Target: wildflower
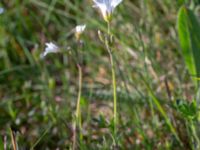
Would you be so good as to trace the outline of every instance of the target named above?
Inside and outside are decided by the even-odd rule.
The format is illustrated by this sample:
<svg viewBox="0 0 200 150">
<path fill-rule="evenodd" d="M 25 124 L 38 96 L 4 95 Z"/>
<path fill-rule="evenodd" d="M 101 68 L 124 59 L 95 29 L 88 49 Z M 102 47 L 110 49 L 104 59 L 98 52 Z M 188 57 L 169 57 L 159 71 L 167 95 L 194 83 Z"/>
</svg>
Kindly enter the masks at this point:
<svg viewBox="0 0 200 150">
<path fill-rule="evenodd" d="M 60 51 L 59 47 L 51 42 L 49 43 L 45 43 L 46 47 L 44 52 L 39 56 L 42 58 L 43 58 L 49 53 L 55 53 L 60 52 Z"/>
<path fill-rule="evenodd" d="M 93 0 L 94 4 L 95 2 L 94 7 L 95 7 L 99 8 L 102 14 L 104 19 L 106 22 L 110 22 L 112 15 L 112 14 L 114 10 L 122 1 L 123 0 Z"/>
<path fill-rule="evenodd" d="M 75 29 L 75 35 L 76 39 L 78 39 L 79 41 L 80 37 L 80 36 L 84 31 L 86 27 L 85 23 L 84 25 L 77 25 Z"/>
<path fill-rule="evenodd" d="M 0 14 L 3 14 L 5 10 L 3 9 L 5 8 L 0 7 Z"/>
<path fill-rule="evenodd" d="M 85 30 L 86 26 L 85 24 L 83 25 L 77 25 L 76 28 L 76 33 L 81 33 Z"/>
</svg>

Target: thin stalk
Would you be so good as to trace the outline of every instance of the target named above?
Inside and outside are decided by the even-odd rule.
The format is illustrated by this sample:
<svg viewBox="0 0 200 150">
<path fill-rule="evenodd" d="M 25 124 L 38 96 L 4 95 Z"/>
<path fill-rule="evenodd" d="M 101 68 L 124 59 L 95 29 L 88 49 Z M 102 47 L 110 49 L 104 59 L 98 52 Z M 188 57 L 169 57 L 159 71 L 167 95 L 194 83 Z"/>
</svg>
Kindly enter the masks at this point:
<svg viewBox="0 0 200 150">
<path fill-rule="evenodd" d="M 30 149 L 30 150 L 34 150 L 34 149 L 38 144 L 44 137 L 49 131 L 51 127 L 51 126 L 47 128 L 42 134 L 39 138 L 33 145 Z"/>
<path fill-rule="evenodd" d="M 77 64 L 79 75 L 79 83 L 78 96 L 77 101 L 76 112 L 76 116 L 78 123 L 80 131 L 82 127 L 81 122 L 81 115 L 80 104 L 82 89 L 82 69 L 80 65 L 78 64 Z"/>
<path fill-rule="evenodd" d="M 14 133 L 10 127 L 10 130 L 11 138 L 13 149 L 14 150 L 18 150 L 18 146 L 16 141 L 16 137 L 15 137 Z"/>
<path fill-rule="evenodd" d="M 80 103 L 81 99 L 82 87 L 82 69 L 80 65 L 78 63 L 77 65 L 78 69 L 79 79 L 78 78 L 79 82 L 78 94 L 77 101 L 76 110 L 74 123 L 73 124 L 73 142 L 72 149 L 75 150 L 76 148 L 76 128 L 78 125 L 79 129 L 79 138 L 81 141 L 82 137 L 82 132 L 81 134 L 82 130 L 81 117 Z"/>
<path fill-rule="evenodd" d="M 113 94 L 113 113 L 114 117 L 113 115 L 114 119 L 114 135 L 116 135 L 117 118 L 117 99 L 116 84 L 116 80 L 115 71 L 115 67 L 113 59 L 112 52 L 110 46 L 111 38 L 112 34 L 111 36 L 110 26 L 110 22 L 107 22 L 108 28 L 108 38 L 105 43 L 106 43 L 106 48 L 108 52 L 111 65 L 112 78 Z"/>
<path fill-rule="evenodd" d="M 113 104 L 114 106 L 113 107 L 114 111 L 113 109 L 114 113 L 114 132 L 116 135 L 116 131 L 117 119 L 117 100 L 116 85 L 116 81 L 115 72 L 115 68 L 112 55 L 113 54 L 109 53 L 110 61 L 111 65 L 112 77 L 113 93 Z"/>
</svg>

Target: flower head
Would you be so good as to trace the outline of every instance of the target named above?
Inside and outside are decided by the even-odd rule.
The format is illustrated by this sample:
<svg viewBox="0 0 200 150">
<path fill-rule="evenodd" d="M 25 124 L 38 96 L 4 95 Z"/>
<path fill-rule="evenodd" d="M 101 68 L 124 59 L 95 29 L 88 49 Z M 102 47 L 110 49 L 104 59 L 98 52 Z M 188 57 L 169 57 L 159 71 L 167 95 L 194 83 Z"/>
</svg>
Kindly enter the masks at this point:
<svg viewBox="0 0 200 150">
<path fill-rule="evenodd" d="M 94 7 L 95 7 L 99 8 L 102 14 L 105 21 L 108 22 L 111 20 L 112 14 L 114 10 L 122 1 L 123 0 L 93 0 L 94 2 Z"/>
<path fill-rule="evenodd" d="M 75 29 L 76 29 L 76 33 L 81 33 L 85 30 L 86 26 L 85 24 L 83 25 L 77 25 Z"/>
<path fill-rule="evenodd" d="M 39 56 L 42 58 L 43 58 L 49 53 L 55 53 L 60 52 L 60 51 L 59 47 L 51 42 L 47 43 L 45 43 L 46 47 L 44 52 Z"/>
<path fill-rule="evenodd" d="M 85 23 L 84 25 L 77 25 L 75 28 L 75 33 L 76 39 L 80 39 L 80 36 L 84 31 L 86 27 Z"/>
</svg>

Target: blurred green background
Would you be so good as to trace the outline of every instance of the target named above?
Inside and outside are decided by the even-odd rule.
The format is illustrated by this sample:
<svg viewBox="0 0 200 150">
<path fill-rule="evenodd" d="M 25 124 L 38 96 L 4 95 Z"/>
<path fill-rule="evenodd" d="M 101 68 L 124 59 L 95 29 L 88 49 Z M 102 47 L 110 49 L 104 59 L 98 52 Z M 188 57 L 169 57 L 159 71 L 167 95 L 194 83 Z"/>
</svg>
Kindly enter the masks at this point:
<svg viewBox="0 0 200 150">
<path fill-rule="evenodd" d="M 40 149 L 44 150 L 57 149 L 70 149 L 72 141 L 72 120 L 75 110 L 78 88 L 78 73 L 72 52 L 78 47 L 73 32 L 76 25 L 83 24 L 87 25 L 86 29 L 82 36 L 83 47 L 80 51 L 83 68 L 83 82 L 81 102 L 83 130 L 83 140 L 78 142 L 78 149 L 150 149 L 196 149 L 199 143 L 198 114 L 195 98 L 197 91 L 185 64 L 178 38 L 177 21 L 178 10 L 183 5 L 187 6 L 199 20 L 199 1 L 175 0 L 124 0 L 114 11 L 111 29 L 114 36 L 114 59 L 116 66 L 118 105 L 119 122 L 118 127 L 118 147 L 112 147 L 113 141 L 110 130 L 110 120 L 112 116 L 112 94 L 110 65 L 107 52 L 98 37 L 98 29 L 103 33 L 108 29 L 98 9 L 92 8 L 93 0 L 1 0 L 0 7 L 5 9 L 0 15 L 0 127 L 1 147 L 6 144 L 8 149 L 12 149 L 10 133 L 10 127 L 15 134 L 16 140 L 20 150 L 24 149 Z M 44 59 L 40 59 L 40 54 L 45 50 L 45 43 L 51 41 L 61 47 L 67 53 L 50 54 Z"/>
</svg>

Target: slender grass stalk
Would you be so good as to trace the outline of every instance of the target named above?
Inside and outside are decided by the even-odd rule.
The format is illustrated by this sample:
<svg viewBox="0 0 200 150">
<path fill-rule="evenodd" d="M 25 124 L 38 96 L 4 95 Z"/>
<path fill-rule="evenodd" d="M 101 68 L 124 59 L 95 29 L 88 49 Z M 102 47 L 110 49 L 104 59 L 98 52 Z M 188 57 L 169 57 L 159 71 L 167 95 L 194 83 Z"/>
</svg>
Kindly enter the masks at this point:
<svg viewBox="0 0 200 150">
<path fill-rule="evenodd" d="M 108 20 L 107 25 L 107 29 L 108 27 L 107 34 L 108 32 L 108 37 L 105 42 L 107 51 L 108 51 L 110 62 L 111 66 L 112 78 L 113 98 L 113 111 L 114 127 L 114 135 L 116 135 L 117 129 L 116 125 L 117 127 L 117 97 L 116 86 L 116 82 L 115 67 L 112 54 L 112 51 L 110 47 L 110 42 L 112 42 L 112 37 L 110 29 L 110 23 Z"/>
<path fill-rule="evenodd" d="M 16 138 L 11 128 L 10 129 L 11 138 L 13 149 L 14 150 L 18 150 L 18 146 L 16 140 Z"/>
<path fill-rule="evenodd" d="M 34 150 L 34 149 L 37 145 L 44 137 L 49 131 L 51 127 L 51 126 L 47 128 L 39 138 L 33 145 L 34 146 L 31 146 L 30 150 Z"/>
</svg>

